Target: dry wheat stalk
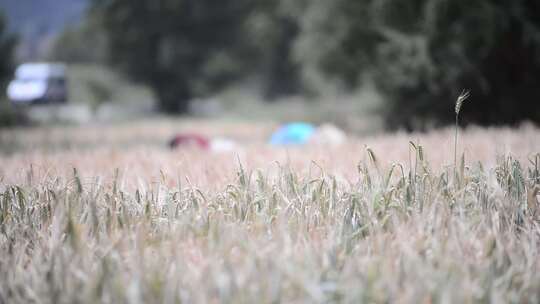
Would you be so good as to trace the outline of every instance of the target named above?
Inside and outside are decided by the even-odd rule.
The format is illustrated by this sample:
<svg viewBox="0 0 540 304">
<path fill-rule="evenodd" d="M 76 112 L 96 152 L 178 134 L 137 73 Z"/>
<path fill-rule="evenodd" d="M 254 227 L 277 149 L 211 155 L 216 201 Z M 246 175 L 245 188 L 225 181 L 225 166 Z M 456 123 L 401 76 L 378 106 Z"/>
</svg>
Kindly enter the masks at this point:
<svg viewBox="0 0 540 304">
<path fill-rule="evenodd" d="M 458 128 L 458 120 L 460 111 L 464 101 L 470 96 L 470 95 L 469 91 L 463 90 L 456 100 L 455 111 L 456 116 L 455 119 L 455 142 L 454 173 L 455 178 L 457 178 L 457 148 Z"/>
<path fill-rule="evenodd" d="M 470 92 L 468 91 L 463 90 L 461 94 L 458 97 L 456 102 L 455 109 L 456 116 L 458 116 L 460 112 L 463 102 L 470 96 Z"/>
</svg>

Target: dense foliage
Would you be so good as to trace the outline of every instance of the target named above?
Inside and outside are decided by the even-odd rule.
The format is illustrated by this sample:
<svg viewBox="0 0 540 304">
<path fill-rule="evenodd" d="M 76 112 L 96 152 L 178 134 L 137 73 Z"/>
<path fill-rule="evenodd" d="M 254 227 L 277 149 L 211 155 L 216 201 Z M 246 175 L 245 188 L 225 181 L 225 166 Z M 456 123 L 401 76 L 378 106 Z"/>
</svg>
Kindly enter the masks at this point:
<svg viewBox="0 0 540 304">
<path fill-rule="evenodd" d="M 264 1 L 255 4 L 240 0 L 223 2 L 210 0 L 198 1 L 187 0 L 183 1 L 137 1 L 111 0 L 107 1 L 95 1 L 94 12 L 101 12 L 104 26 L 108 33 L 112 60 L 135 78 L 149 84 L 157 93 L 163 110 L 173 112 L 187 112 L 189 99 L 206 94 L 239 77 L 256 71 L 262 75 L 268 86 L 265 90 L 271 95 L 292 91 L 297 86 L 291 87 L 294 82 L 294 73 L 288 77 L 282 75 L 292 69 L 285 59 L 290 46 L 286 39 L 294 35 L 296 28 L 281 15 L 276 5 L 271 1 Z"/>
<path fill-rule="evenodd" d="M 236 1 L 228 2 L 207 0 L 199 1 L 144 1 L 109 0 L 111 1 L 96 1 L 95 7 L 104 13 L 104 24 L 110 39 L 112 61 L 118 64 L 134 78 L 145 82 L 154 88 L 160 100 L 162 109 L 171 112 L 187 112 L 188 100 L 199 90 L 217 86 L 233 76 L 238 64 L 232 60 L 232 55 L 235 51 L 234 46 L 239 45 L 239 23 L 233 20 L 244 14 L 242 6 Z"/>
<path fill-rule="evenodd" d="M 296 45 L 298 58 L 309 73 L 315 69 L 325 77 L 329 76 L 340 80 L 347 87 L 356 87 L 366 74 L 372 78 L 386 98 L 385 111 L 389 126 L 423 127 L 431 123 L 448 123 L 453 119 L 452 100 L 464 88 L 471 89 L 474 100 L 463 115 L 466 121 L 483 124 L 504 123 L 514 123 L 523 119 L 540 120 L 540 54 L 540 4 L 536 1 L 469 1 L 409 0 L 357 1 L 339 0 L 330 2 L 306 1 L 298 16 L 302 25 L 301 38 Z"/>
<path fill-rule="evenodd" d="M 100 15 L 109 38 L 111 61 L 127 71 L 130 76 L 147 83 L 156 91 L 163 110 L 173 112 L 184 112 L 188 110 L 188 103 L 191 98 L 209 93 L 238 78 L 256 74 L 261 76 L 266 96 L 273 97 L 281 94 L 295 92 L 299 86 L 296 75 L 296 67 L 288 58 L 293 39 L 297 30 L 296 23 L 283 12 L 276 1 L 262 1 L 255 3 L 242 0 L 227 1 L 199 0 L 126 1 L 122 0 L 96 0 L 93 7 L 93 16 Z"/>
<path fill-rule="evenodd" d="M 340 89 L 353 90 L 367 80 L 373 81 L 385 98 L 384 111 L 389 127 L 405 126 L 412 128 L 450 122 L 454 118 L 451 109 L 454 98 L 463 89 L 470 89 L 474 100 L 463 115 L 464 121 L 483 124 L 514 123 L 524 119 L 540 121 L 540 36 L 540 5 L 533 0 L 468 2 L 439 0 L 325 1 L 307 0 L 291 2 L 276 0 L 253 2 L 242 0 L 223 1 L 165 0 L 157 1 L 95 0 L 94 9 L 103 13 L 114 62 L 121 64 L 134 76 L 151 84 L 159 95 L 164 109 L 170 111 L 183 111 L 187 109 L 187 101 L 194 96 L 210 92 L 231 80 L 258 74 L 268 97 L 287 93 L 324 91 L 327 83 L 334 83 Z"/>
<path fill-rule="evenodd" d="M 0 86 L 2 89 L 2 93 L 0 93 L 0 97 L 4 92 L 4 87 L 5 83 L 12 74 L 13 62 L 13 52 L 16 40 L 14 36 L 7 31 L 7 23 L 5 19 L 4 14 L 0 10 Z"/>
<path fill-rule="evenodd" d="M 13 60 L 14 50 L 16 43 L 16 37 L 12 34 L 8 32 L 7 21 L 2 11 L 0 9 L 0 126 L 12 125 L 18 122 L 16 113 L 8 106 L 5 94 L 7 83 L 13 72 Z"/>
<path fill-rule="evenodd" d="M 98 14 L 91 14 L 78 25 L 69 27 L 56 37 L 55 41 L 47 57 L 53 61 L 59 61 L 69 63 L 102 64 L 106 62 L 108 58 L 107 35 L 102 26 L 102 21 Z M 93 47 L 88 47 L 90 45 Z"/>
</svg>

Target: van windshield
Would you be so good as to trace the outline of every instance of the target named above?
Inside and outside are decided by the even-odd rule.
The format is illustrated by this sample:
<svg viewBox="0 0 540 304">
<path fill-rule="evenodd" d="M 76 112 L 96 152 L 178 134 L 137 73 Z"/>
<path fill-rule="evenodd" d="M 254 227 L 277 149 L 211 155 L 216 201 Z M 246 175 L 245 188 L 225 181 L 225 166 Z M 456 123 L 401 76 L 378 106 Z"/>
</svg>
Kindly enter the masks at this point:
<svg viewBox="0 0 540 304">
<path fill-rule="evenodd" d="M 41 77 L 34 77 L 24 76 L 26 77 L 22 77 L 16 78 L 17 81 L 22 82 L 29 82 L 39 81 L 43 81 L 47 80 Z"/>
<path fill-rule="evenodd" d="M 25 77 L 20 77 L 16 78 L 16 81 L 23 82 L 32 82 L 47 81 L 53 83 L 57 83 L 61 84 L 65 82 L 65 79 L 61 77 L 48 77 L 28 76 L 23 76 Z"/>
</svg>

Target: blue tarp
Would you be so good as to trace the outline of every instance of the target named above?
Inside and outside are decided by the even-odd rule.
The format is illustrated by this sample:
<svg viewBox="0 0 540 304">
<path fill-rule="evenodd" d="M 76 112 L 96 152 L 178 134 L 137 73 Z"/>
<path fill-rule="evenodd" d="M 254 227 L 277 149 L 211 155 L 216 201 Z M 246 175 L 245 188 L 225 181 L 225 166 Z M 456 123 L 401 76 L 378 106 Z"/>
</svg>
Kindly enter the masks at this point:
<svg viewBox="0 0 540 304">
<path fill-rule="evenodd" d="M 311 124 L 298 122 L 282 125 L 277 131 L 273 133 L 270 139 L 270 144 L 278 146 L 283 145 L 302 145 L 307 143 L 309 139 L 315 131 L 315 127 Z"/>
</svg>

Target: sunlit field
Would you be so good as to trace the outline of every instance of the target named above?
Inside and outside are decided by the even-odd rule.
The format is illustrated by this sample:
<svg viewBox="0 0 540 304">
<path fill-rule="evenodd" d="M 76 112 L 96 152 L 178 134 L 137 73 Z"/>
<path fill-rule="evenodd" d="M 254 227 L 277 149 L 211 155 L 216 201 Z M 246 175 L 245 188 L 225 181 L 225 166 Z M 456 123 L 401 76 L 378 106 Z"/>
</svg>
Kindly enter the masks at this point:
<svg viewBox="0 0 540 304">
<path fill-rule="evenodd" d="M 154 119 L 138 123 L 70 127 L 64 126 L 0 130 L 0 303 L 327 303 L 535 303 L 540 301 L 540 213 L 538 205 L 540 185 L 540 129 L 528 123 L 516 128 L 489 128 L 469 127 L 459 131 L 456 163 L 453 127 L 424 133 L 401 132 L 360 137 L 352 135 L 341 145 L 310 145 L 286 148 L 269 146 L 266 141 L 277 125 L 220 121 Z M 212 152 L 190 147 L 170 150 L 166 142 L 178 132 L 197 132 L 210 137 L 225 137 L 237 142 L 233 151 Z"/>
</svg>

